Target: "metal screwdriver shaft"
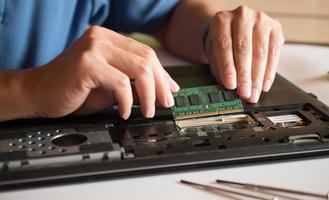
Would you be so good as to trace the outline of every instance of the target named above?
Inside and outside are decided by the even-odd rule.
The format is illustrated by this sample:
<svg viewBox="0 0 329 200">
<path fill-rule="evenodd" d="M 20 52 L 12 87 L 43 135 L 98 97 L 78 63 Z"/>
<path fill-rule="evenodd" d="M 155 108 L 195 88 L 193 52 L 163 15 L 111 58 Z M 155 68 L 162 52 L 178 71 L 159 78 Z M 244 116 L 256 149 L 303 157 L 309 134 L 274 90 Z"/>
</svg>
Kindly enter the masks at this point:
<svg viewBox="0 0 329 200">
<path fill-rule="evenodd" d="M 259 185 L 247 183 L 243 183 L 230 181 L 224 180 L 216 180 L 217 183 L 226 184 L 237 185 L 242 186 L 246 188 L 260 189 L 269 190 L 275 191 L 288 193 L 293 194 L 309 196 L 320 198 L 328 200 L 329 199 L 327 194 L 322 194 L 309 192 L 296 190 L 282 188 L 267 186 L 263 185 Z"/>
<path fill-rule="evenodd" d="M 238 195 L 240 196 L 252 198 L 262 200 L 277 200 L 278 198 L 279 197 L 273 196 L 272 196 L 269 198 L 262 197 L 258 195 L 238 191 L 225 188 L 221 188 L 208 185 L 201 184 L 188 181 L 184 180 L 179 181 L 184 184 L 185 184 L 201 188 L 208 191 L 219 191 L 232 194 Z"/>
</svg>

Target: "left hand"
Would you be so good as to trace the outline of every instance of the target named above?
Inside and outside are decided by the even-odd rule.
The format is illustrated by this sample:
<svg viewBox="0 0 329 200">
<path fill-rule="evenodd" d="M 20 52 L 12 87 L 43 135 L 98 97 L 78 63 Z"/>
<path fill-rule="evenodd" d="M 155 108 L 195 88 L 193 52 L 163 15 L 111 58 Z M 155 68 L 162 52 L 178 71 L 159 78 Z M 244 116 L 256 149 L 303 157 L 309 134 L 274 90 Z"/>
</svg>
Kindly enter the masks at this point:
<svg viewBox="0 0 329 200">
<path fill-rule="evenodd" d="M 205 45 L 207 55 L 212 72 L 218 81 L 219 81 L 228 89 L 237 89 L 239 96 L 251 103 L 257 103 L 262 91 L 267 92 L 272 86 L 275 76 L 279 60 L 281 48 L 284 43 L 284 39 L 280 23 L 261 12 L 255 11 L 245 6 L 241 6 L 232 11 L 222 11 L 217 13 L 210 23 L 209 30 Z"/>
</svg>

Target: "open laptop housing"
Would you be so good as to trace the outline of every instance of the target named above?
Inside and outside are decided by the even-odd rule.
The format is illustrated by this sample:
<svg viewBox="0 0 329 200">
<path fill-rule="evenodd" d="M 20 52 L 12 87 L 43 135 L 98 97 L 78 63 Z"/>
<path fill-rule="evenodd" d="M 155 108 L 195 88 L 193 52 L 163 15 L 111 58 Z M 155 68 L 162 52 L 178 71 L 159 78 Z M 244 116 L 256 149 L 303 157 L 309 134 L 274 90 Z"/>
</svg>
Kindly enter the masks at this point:
<svg viewBox="0 0 329 200">
<path fill-rule="evenodd" d="M 85 117 L 77 117 L 71 116 L 59 119 L 46 119 L 22 120 L 0 123 L 0 189 L 13 189 L 24 186 L 36 186 L 51 183 L 56 183 L 133 175 L 141 175 L 148 173 L 234 164 L 312 156 L 325 155 L 329 154 L 329 107 L 318 101 L 314 95 L 306 93 L 278 74 L 270 93 L 263 93 L 258 104 L 244 104 L 244 112 L 240 113 L 253 120 L 254 126 L 250 127 L 240 124 L 230 124 L 229 129 L 224 131 L 217 127 L 198 127 L 200 132 L 196 133 L 192 129 L 185 130 L 184 135 L 173 119 L 170 109 L 157 108 L 155 119 L 146 119 L 141 116 L 138 107 L 134 107 L 130 119 L 126 122 L 120 118 L 116 109 L 109 110 L 101 114 Z M 207 66 L 196 65 L 189 66 L 170 67 L 166 69 L 183 88 L 216 84 Z M 281 122 L 288 116 L 298 118 L 298 122 Z"/>
</svg>

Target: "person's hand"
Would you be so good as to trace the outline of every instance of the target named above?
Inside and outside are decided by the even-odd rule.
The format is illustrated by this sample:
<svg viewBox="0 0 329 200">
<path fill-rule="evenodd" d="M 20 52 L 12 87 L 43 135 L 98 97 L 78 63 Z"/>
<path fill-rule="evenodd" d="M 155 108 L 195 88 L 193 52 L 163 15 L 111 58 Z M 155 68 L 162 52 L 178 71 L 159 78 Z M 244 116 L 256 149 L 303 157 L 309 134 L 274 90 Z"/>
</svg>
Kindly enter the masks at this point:
<svg viewBox="0 0 329 200">
<path fill-rule="evenodd" d="M 172 93 L 177 91 L 179 87 L 163 68 L 158 60 L 156 55 L 151 48 L 129 38 L 104 28 L 95 26 L 88 29 L 85 34 L 59 56 L 49 63 L 39 68 L 32 69 L 25 73 L 24 88 L 24 92 L 35 115 L 34 117 L 61 117 L 72 113 L 84 115 L 98 112 L 114 104 L 118 104 L 119 113 L 124 119 L 128 118 L 130 114 L 135 92 L 144 116 L 149 118 L 154 116 L 156 102 L 165 107 L 171 107 L 174 103 Z"/>
<path fill-rule="evenodd" d="M 241 6 L 232 11 L 222 11 L 217 13 L 210 23 L 208 35 L 205 42 L 206 51 L 213 75 L 228 89 L 237 89 L 238 95 L 251 103 L 257 103 L 260 95 L 262 91 L 266 92 L 270 90 L 275 77 L 276 71 L 278 64 L 281 48 L 284 42 L 284 39 L 280 23 L 261 12 L 255 11 L 245 6 Z"/>
</svg>

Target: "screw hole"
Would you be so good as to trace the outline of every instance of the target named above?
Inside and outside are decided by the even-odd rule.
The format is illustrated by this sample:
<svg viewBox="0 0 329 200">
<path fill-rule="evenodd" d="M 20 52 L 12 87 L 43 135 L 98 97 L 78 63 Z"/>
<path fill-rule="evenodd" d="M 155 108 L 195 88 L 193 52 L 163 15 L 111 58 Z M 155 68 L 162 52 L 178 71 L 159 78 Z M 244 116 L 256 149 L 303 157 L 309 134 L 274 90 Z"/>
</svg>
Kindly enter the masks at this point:
<svg viewBox="0 0 329 200">
<path fill-rule="evenodd" d="M 329 139 L 329 134 L 327 134 L 323 136 L 323 138 L 328 139 Z"/>
<path fill-rule="evenodd" d="M 164 153 L 161 149 L 160 151 L 157 151 L 156 154 L 159 155 L 163 154 Z"/>
<path fill-rule="evenodd" d="M 278 143 L 285 143 L 287 141 L 283 138 L 282 138 L 278 140 Z"/>
</svg>

